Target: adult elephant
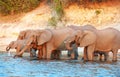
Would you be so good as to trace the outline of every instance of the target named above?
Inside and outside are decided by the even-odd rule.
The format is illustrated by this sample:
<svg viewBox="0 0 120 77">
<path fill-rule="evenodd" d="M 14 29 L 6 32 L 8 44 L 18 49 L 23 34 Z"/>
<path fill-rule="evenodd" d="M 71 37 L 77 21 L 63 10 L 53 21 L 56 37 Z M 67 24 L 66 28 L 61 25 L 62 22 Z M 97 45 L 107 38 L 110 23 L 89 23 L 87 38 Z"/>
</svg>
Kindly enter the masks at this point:
<svg viewBox="0 0 120 77">
<path fill-rule="evenodd" d="M 28 29 L 26 30 L 20 31 L 19 36 L 18 34 L 17 40 L 26 40 L 30 38 L 33 33 L 37 33 L 41 30 L 37 29 L 39 30 L 34 30 Z M 33 57 L 37 57 L 36 54 L 37 48 L 34 47 L 37 45 L 33 44 L 32 43 L 33 47 L 30 52 L 31 53 L 33 54 Z M 42 53 L 42 49 L 41 52 L 39 53 Z M 28 48 L 29 48 L 29 47 L 28 46 Z M 40 48 L 39 47 L 39 49 L 40 49 Z M 17 52 L 17 54 L 18 54 L 18 53 Z M 39 55 L 39 57 L 40 57 L 40 56 Z"/>
<path fill-rule="evenodd" d="M 21 40 L 29 38 L 29 37 L 31 34 L 32 33 L 36 30 L 27 29 L 27 30 L 20 31 L 19 36 L 18 34 L 17 40 Z"/>
<path fill-rule="evenodd" d="M 88 60 L 92 61 L 93 59 L 93 55 L 94 51 L 98 51 L 107 52 L 112 51 L 113 53 L 113 61 L 117 61 L 117 52 L 120 47 L 120 34 L 119 34 L 120 32 L 117 30 L 113 28 L 105 28 L 107 29 L 99 30 L 92 31 L 88 30 L 82 30 L 84 29 L 79 30 L 72 34 L 70 38 L 66 41 L 66 45 L 67 49 L 72 49 L 70 46 L 71 42 L 75 42 L 78 46 L 82 47 L 86 47 L 84 52 L 88 52 L 87 53 Z"/>
<path fill-rule="evenodd" d="M 96 28 L 93 26 L 89 24 L 81 26 L 71 25 L 67 26 L 70 28 L 71 28 L 76 31 L 79 30 L 85 30 L 89 31 L 96 32 Z M 88 60 L 87 53 L 87 49 L 86 51 L 87 46 L 85 47 L 84 48 L 84 54 L 82 59 L 87 60 Z M 70 51 L 69 49 L 68 56 L 71 55 L 71 50 L 75 50 L 76 49 L 71 49 Z M 72 44 L 71 46 L 73 46 Z M 77 53 L 77 52 L 76 51 L 76 53 Z"/>
<path fill-rule="evenodd" d="M 59 51 L 67 49 L 65 47 L 64 41 L 71 35 L 69 34 L 71 34 L 76 30 L 74 30 L 68 27 L 64 27 L 66 28 L 58 29 L 46 29 L 36 34 L 35 32 L 32 36 L 31 36 L 27 42 L 26 48 L 25 46 L 24 49 L 19 53 L 15 55 L 19 55 L 24 52 L 24 50 L 28 47 L 30 47 L 28 46 L 32 44 L 30 43 L 37 43 L 38 46 L 42 46 L 43 45 L 44 46 L 43 49 L 44 47 L 43 52 L 44 53 L 46 54 L 43 54 L 44 59 L 46 56 L 47 59 L 51 59 L 51 54 L 55 52 L 56 50 L 58 50 L 56 51 L 61 50 Z"/>
</svg>

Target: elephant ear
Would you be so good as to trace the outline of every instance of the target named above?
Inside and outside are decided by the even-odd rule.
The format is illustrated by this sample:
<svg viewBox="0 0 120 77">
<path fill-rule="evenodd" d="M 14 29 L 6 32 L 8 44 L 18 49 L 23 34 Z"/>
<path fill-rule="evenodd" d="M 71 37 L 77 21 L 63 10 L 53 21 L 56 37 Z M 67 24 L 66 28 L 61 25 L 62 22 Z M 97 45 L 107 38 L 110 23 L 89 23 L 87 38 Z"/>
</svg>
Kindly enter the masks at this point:
<svg viewBox="0 0 120 77">
<path fill-rule="evenodd" d="M 91 31 L 84 31 L 81 39 L 79 39 L 80 46 L 82 47 L 87 46 L 91 44 L 95 43 L 96 39 L 96 34 Z"/>
<path fill-rule="evenodd" d="M 36 35 L 35 34 L 31 34 L 29 38 L 26 42 L 26 45 L 31 45 L 32 41 L 33 43 L 35 38 L 36 40 Z"/>
<path fill-rule="evenodd" d="M 49 41 L 52 37 L 52 32 L 50 30 L 47 30 L 43 31 L 39 37 L 37 39 L 38 45 L 41 45 Z"/>
</svg>

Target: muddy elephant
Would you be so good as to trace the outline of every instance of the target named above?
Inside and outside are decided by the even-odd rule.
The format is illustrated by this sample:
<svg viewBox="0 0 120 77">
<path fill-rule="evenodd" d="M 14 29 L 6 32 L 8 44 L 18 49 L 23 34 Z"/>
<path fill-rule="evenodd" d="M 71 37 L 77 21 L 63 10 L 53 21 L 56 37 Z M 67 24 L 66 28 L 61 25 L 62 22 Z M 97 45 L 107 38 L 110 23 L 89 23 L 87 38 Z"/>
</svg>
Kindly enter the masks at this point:
<svg viewBox="0 0 120 77">
<path fill-rule="evenodd" d="M 92 31 L 88 30 L 83 30 L 85 29 L 78 30 L 72 34 L 70 38 L 66 41 L 66 45 L 67 49 L 73 49 L 70 47 L 70 43 L 73 42 L 74 42 L 80 47 L 85 47 L 87 48 L 83 51 L 87 53 L 87 56 L 89 61 L 93 61 L 93 55 L 94 51 L 110 52 L 111 50 L 113 53 L 113 61 L 117 61 L 117 54 L 118 50 L 120 47 L 120 34 L 119 34 L 120 32 L 117 30 L 113 28 L 105 28 L 107 29 L 100 30 L 96 30 Z"/>
<path fill-rule="evenodd" d="M 37 46 L 43 46 L 43 58 L 51 59 L 51 54 L 55 52 L 57 49 L 57 51 L 61 51 L 67 49 L 65 47 L 64 40 L 66 40 L 69 35 L 70 37 L 70 33 L 71 34 L 75 31 L 73 29 L 66 27 L 65 28 L 59 29 L 46 29 L 36 34 L 33 34 L 29 39 L 25 48 L 18 54 L 15 55 L 19 55 L 24 52 L 24 51 L 27 47 L 28 46 L 32 43 L 35 42 L 33 43 L 37 42 Z"/>
<path fill-rule="evenodd" d="M 6 46 L 6 51 L 9 51 L 11 49 L 16 49 L 16 53 L 17 53 L 21 52 L 19 51 L 22 50 L 25 44 L 25 40 L 17 40 L 15 41 L 11 41 L 7 47 Z M 33 55 L 30 51 L 31 48 L 27 48 L 26 52 L 30 52 L 30 56 L 32 57 Z M 18 56 L 21 57 L 22 57 L 22 53 L 21 55 Z"/>
</svg>

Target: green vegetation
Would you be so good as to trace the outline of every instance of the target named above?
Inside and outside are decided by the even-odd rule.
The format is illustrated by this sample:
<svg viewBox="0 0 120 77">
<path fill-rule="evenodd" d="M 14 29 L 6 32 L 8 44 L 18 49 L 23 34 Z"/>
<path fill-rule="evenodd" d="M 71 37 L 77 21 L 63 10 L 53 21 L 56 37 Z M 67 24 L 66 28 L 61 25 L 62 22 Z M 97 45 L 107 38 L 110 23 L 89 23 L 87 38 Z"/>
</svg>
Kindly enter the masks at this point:
<svg viewBox="0 0 120 77">
<path fill-rule="evenodd" d="M 102 12 L 99 10 L 97 10 L 95 11 L 96 15 L 98 15 Z"/>
<path fill-rule="evenodd" d="M 57 22 L 62 21 L 62 17 L 64 16 L 64 10 L 61 0 L 55 0 L 51 1 L 52 15 L 52 17 L 48 20 L 50 21 L 48 21 L 50 25 L 56 27 L 57 26 Z M 49 0 L 49 2 L 50 2 L 50 1 Z"/>
<path fill-rule="evenodd" d="M 11 15 L 23 12 L 26 12 L 31 10 L 38 6 L 41 1 L 42 0 L 0 0 L 0 13 L 4 15 L 13 14 Z"/>
<path fill-rule="evenodd" d="M 50 18 L 48 22 L 49 22 L 49 25 L 56 27 L 58 22 L 61 22 L 62 24 L 62 19 L 64 16 L 64 8 L 68 7 L 70 4 L 77 3 L 78 5 L 82 5 L 86 7 L 87 7 L 87 4 L 90 3 L 95 3 L 93 2 L 98 3 L 103 2 L 108 0 L 47 0 L 47 3 L 51 5 L 52 9 L 52 17 Z M 96 15 L 99 15 L 101 11 L 99 10 L 97 10 L 95 11 Z"/>
<path fill-rule="evenodd" d="M 33 9 L 38 6 L 40 2 L 45 1 L 46 1 L 46 0 L 0 0 L 0 13 L 4 15 L 13 14 L 24 12 L 27 12 Z M 52 7 L 54 11 L 55 9 L 56 14 L 57 14 L 59 19 L 61 19 L 61 18 L 64 14 L 63 7 L 67 7 L 69 5 L 73 3 L 76 3 L 80 5 L 85 5 L 83 4 L 87 5 L 85 4 L 92 2 L 96 2 L 100 3 L 98 2 L 109 1 L 107 0 L 48 0 L 47 1 L 48 5 L 49 4 L 50 4 L 54 7 Z"/>
</svg>

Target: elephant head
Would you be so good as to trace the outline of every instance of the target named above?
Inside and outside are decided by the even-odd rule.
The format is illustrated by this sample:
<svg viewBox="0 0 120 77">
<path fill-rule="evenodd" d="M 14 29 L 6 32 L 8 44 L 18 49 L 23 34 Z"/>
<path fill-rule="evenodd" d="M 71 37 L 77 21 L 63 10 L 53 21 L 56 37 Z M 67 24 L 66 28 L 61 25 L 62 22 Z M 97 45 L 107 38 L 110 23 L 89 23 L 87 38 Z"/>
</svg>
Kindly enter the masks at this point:
<svg viewBox="0 0 120 77">
<path fill-rule="evenodd" d="M 6 51 L 10 51 L 9 50 L 17 47 L 17 43 L 16 45 L 15 41 L 14 41 L 10 42 L 10 44 L 6 47 Z"/>
<path fill-rule="evenodd" d="M 21 31 L 18 36 L 17 40 L 22 40 L 28 38 L 28 37 L 31 33 L 33 30 L 28 29 L 28 30 Z"/>
<path fill-rule="evenodd" d="M 18 36 L 17 40 L 21 40 L 25 38 L 26 32 L 27 31 L 21 31 Z"/>
<path fill-rule="evenodd" d="M 67 39 L 66 44 L 65 44 L 67 49 L 71 50 L 72 49 L 71 46 L 72 43 L 76 43 L 78 45 L 76 46 L 84 47 L 89 45 L 95 43 L 96 39 L 96 34 L 93 32 L 85 30 L 78 30 L 75 32 Z"/>
<path fill-rule="evenodd" d="M 24 46 L 24 48 L 18 53 L 13 57 L 15 57 L 20 55 L 24 53 L 27 48 L 28 50 L 29 46 L 30 48 L 34 46 L 32 45 L 39 45 L 39 47 L 46 43 L 47 42 L 52 38 L 52 32 L 51 31 L 46 29 L 47 30 L 37 30 L 33 31 L 29 36 L 31 36 L 27 38 L 29 39 L 26 39 L 26 46 Z"/>
<path fill-rule="evenodd" d="M 29 45 L 33 43 L 39 45 L 41 45 L 49 41 L 52 37 L 52 32 L 49 30 L 36 30 L 38 31 L 34 31 L 31 35 L 29 39 L 27 41 L 27 45 Z"/>
</svg>

